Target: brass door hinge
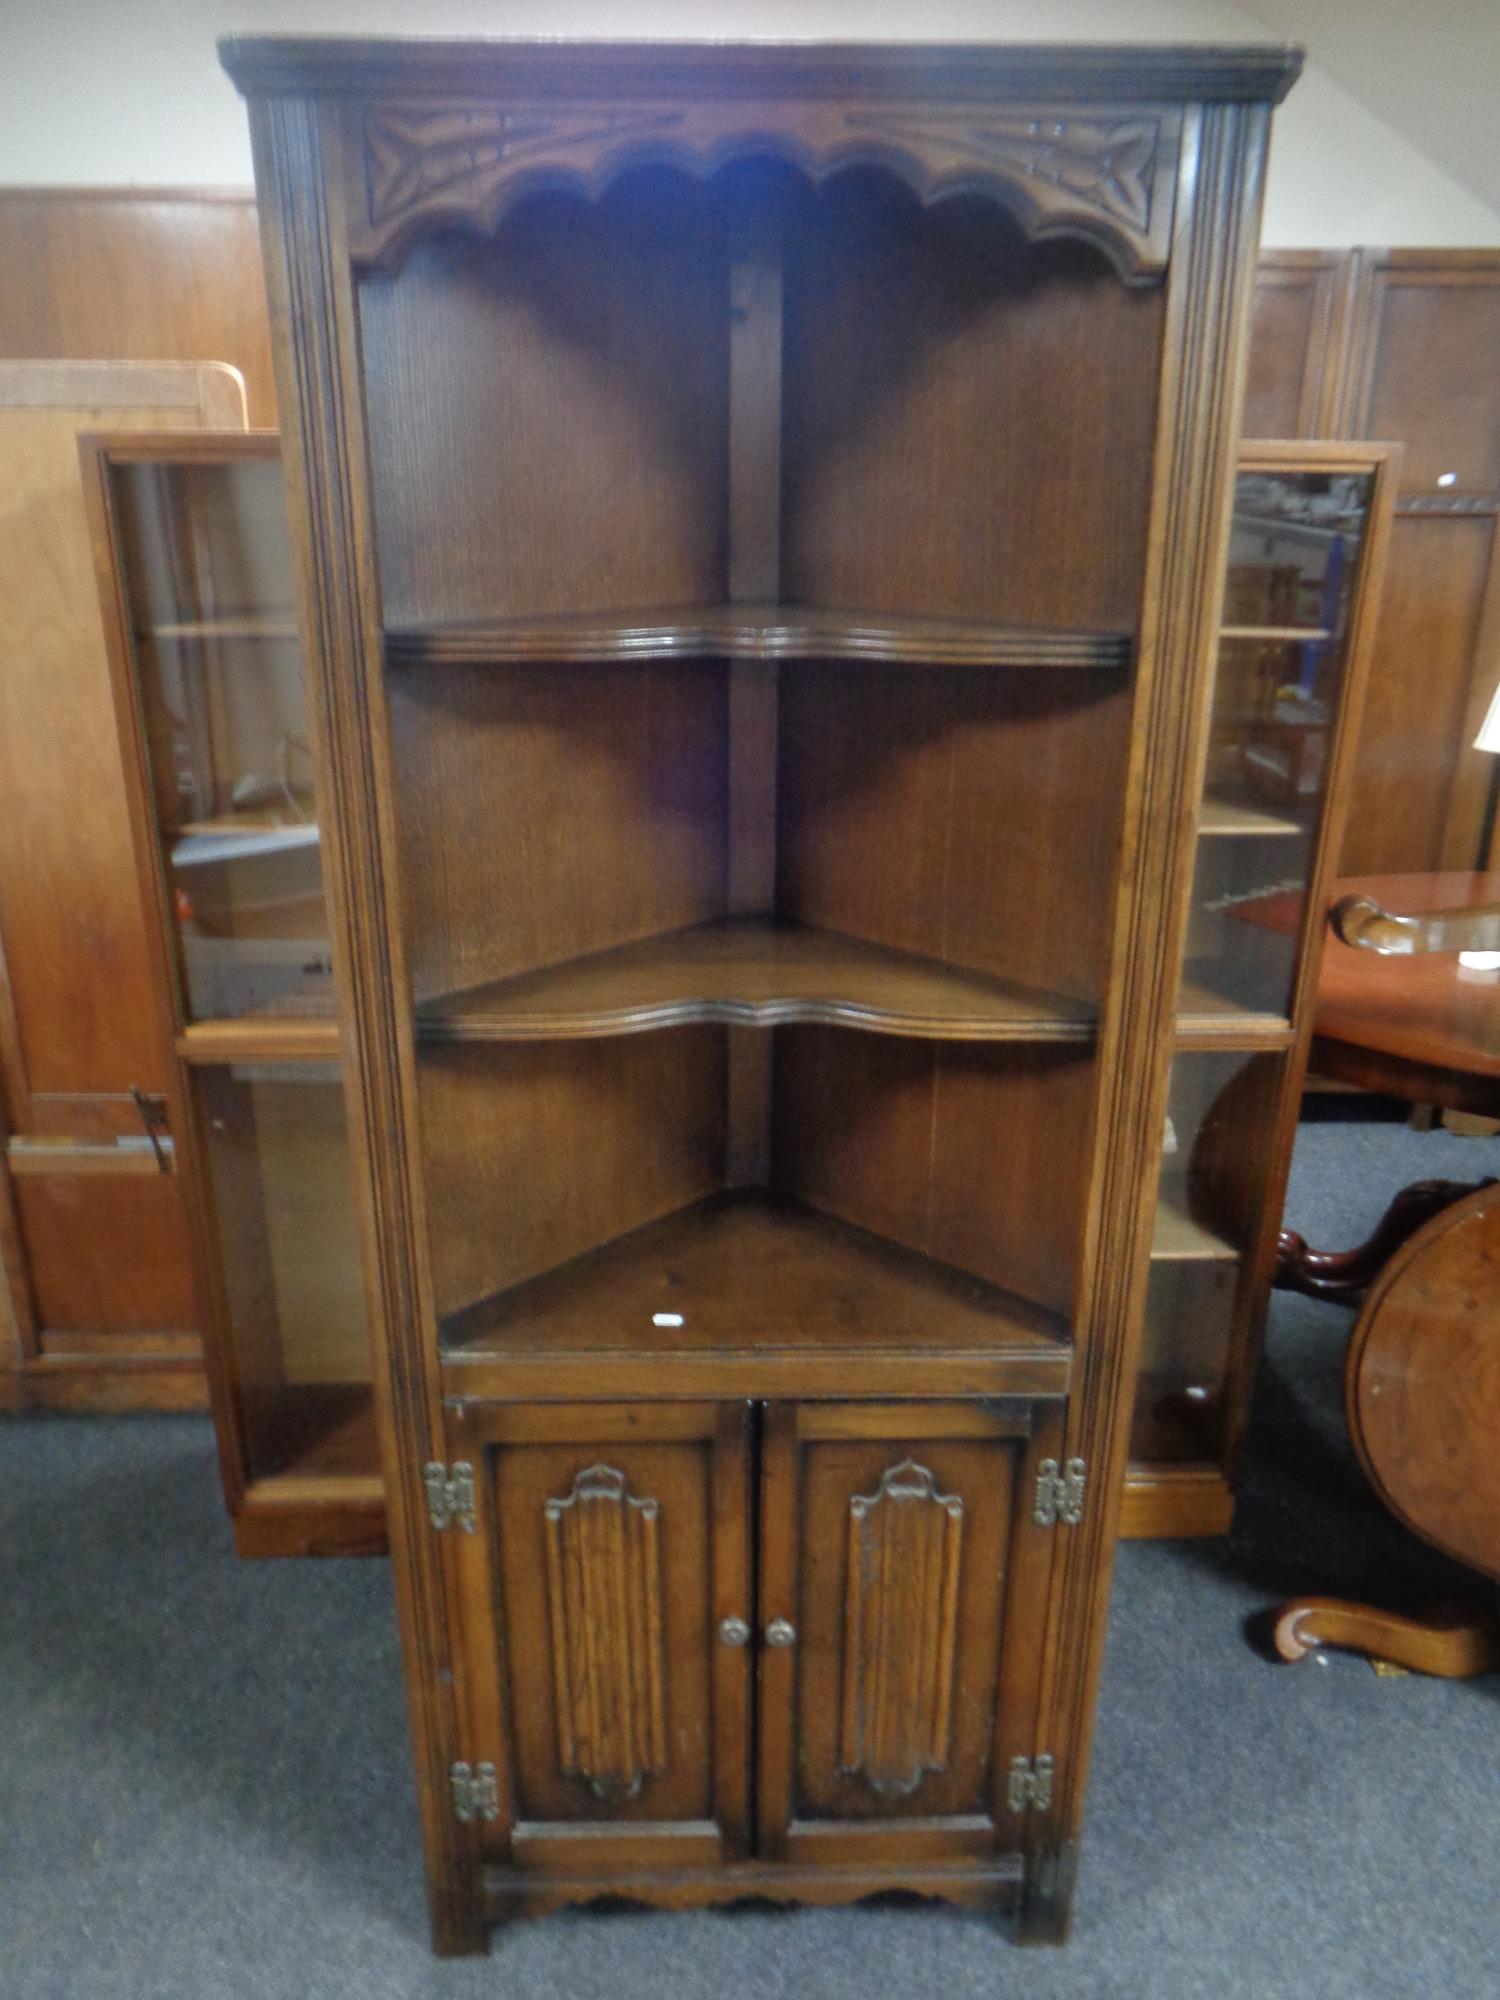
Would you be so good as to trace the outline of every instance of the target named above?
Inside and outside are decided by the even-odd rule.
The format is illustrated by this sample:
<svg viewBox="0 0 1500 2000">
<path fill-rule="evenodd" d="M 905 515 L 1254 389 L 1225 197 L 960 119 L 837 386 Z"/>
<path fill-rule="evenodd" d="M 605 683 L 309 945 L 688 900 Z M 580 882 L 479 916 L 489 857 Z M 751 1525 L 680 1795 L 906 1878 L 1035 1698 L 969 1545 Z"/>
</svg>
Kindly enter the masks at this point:
<svg viewBox="0 0 1500 2000">
<path fill-rule="evenodd" d="M 476 1532 L 475 1487 L 473 1465 L 466 1461 L 455 1462 L 450 1472 L 442 1463 L 434 1461 L 424 1465 L 422 1476 L 426 1492 L 429 1517 L 434 1530 L 441 1531 L 453 1525 L 468 1533 Z"/>
<path fill-rule="evenodd" d="M 467 1762 L 455 1762 L 451 1767 L 450 1774 L 454 1814 L 459 1821 L 468 1823 L 477 1819 L 494 1822 L 500 1817 L 496 1771 L 492 1762 L 482 1762 L 472 1765 Z"/>
<path fill-rule="evenodd" d="M 1012 1759 L 1009 1768 L 1007 1799 L 1009 1810 L 1018 1814 L 1031 1809 L 1045 1810 L 1051 1805 L 1054 1767 L 1052 1754 L 1042 1753 L 1032 1759 L 1017 1757 Z"/>
<path fill-rule="evenodd" d="M 1052 1527 L 1060 1521 L 1067 1526 L 1077 1526 L 1082 1517 L 1086 1479 L 1086 1464 L 1082 1458 L 1069 1458 L 1061 1469 L 1057 1460 L 1049 1458 L 1042 1461 L 1038 1473 L 1033 1517 L 1037 1526 Z"/>
</svg>

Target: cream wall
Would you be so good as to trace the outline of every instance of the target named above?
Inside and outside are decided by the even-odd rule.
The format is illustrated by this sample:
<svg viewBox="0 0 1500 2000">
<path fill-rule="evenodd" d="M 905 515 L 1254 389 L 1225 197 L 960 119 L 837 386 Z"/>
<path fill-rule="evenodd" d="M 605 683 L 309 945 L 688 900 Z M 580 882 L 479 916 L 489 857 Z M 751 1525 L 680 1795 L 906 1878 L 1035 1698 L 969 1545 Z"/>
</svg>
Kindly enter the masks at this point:
<svg viewBox="0 0 1500 2000">
<path fill-rule="evenodd" d="M 0 0 L 0 184 L 234 184 L 250 180 L 243 107 L 215 60 L 214 41 L 225 31 L 384 32 L 953 39 L 1276 40 L 1292 36 L 1310 43 L 1313 60 L 1278 118 L 1268 186 L 1264 240 L 1277 245 L 1500 244 L 1500 208 L 1487 203 L 1374 112 L 1317 60 L 1319 31 L 1340 12 L 1326 0 L 1265 0 L 1264 7 L 1210 0 L 935 0 L 918 9 L 895 0 L 741 0 L 709 10 L 695 0 L 532 0 L 438 0 L 425 7 L 375 0 L 141 0 Z M 1477 55 L 1472 36 L 1451 38 L 1449 56 L 1457 80 Z M 1490 63 L 1500 52 L 1500 3 L 1482 0 L 1491 29 L 1481 52 Z M 1346 47 L 1330 27 L 1330 57 L 1349 76 Z M 1436 58 L 1429 49 L 1424 85 L 1437 103 Z M 1392 37 L 1392 63 L 1408 54 L 1399 37 Z M 1430 0 L 1440 8 L 1473 0 Z"/>
</svg>

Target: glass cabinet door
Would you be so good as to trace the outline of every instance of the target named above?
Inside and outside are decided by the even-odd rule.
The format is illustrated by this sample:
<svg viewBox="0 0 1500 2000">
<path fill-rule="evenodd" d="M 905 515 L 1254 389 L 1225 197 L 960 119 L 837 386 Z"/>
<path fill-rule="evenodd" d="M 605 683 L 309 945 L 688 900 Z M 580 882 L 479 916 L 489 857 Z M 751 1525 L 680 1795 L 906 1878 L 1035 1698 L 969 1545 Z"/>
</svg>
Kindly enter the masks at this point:
<svg viewBox="0 0 1500 2000">
<path fill-rule="evenodd" d="M 185 1021 L 232 1017 L 333 1016 L 328 934 L 279 455 L 265 454 L 225 460 L 112 462 L 111 503 L 121 555 L 151 793 L 175 926 L 181 1010 Z"/>
<path fill-rule="evenodd" d="M 1333 731 L 1340 712 L 1356 585 L 1374 478 L 1371 472 L 1243 469 L 1238 475 L 1180 1010 L 1186 1017 L 1288 1016 L 1298 935 L 1326 794 Z"/>
<path fill-rule="evenodd" d="M 310 1063 L 207 1065 L 196 1071 L 204 1166 L 212 1205 L 224 1307 L 251 1481 L 287 1473 L 343 1475 L 373 1473 L 377 1458 L 370 1384 L 372 1364 L 364 1311 L 351 1160 L 338 1065 Z"/>
<path fill-rule="evenodd" d="M 1215 1461 L 1220 1454 L 1224 1421 L 1223 1392 L 1235 1331 L 1237 1306 L 1256 1253 L 1267 1161 L 1263 1155 L 1273 1130 L 1285 1057 L 1276 1053 L 1217 1052 L 1194 1049 L 1177 1054 L 1170 1079 L 1134 1424 L 1133 1453 L 1137 1459 L 1156 1464 Z"/>
<path fill-rule="evenodd" d="M 100 576 L 138 861 L 157 877 L 151 903 L 162 924 L 153 966 L 160 1008 L 178 1053 L 169 1108 L 194 1236 L 198 1308 L 211 1358 L 211 1398 L 237 1549 L 242 1555 L 353 1554 L 383 1549 L 385 1528 L 352 1159 L 344 1101 L 321 850 L 278 437 L 264 433 L 106 436 L 91 440 L 84 460 L 100 549 L 111 558 Z"/>
<path fill-rule="evenodd" d="M 1330 896 L 1388 538 L 1399 448 L 1380 444 L 1283 442 L 1242 445 L 1236 484 L 1207 740 L 1133 1423 L 1126 1533 L 1221 1533 L 1229 1524 L 1276 1253 L 1277 1233 L 1316 1007 L 1323 913 Z"/>
</svg>

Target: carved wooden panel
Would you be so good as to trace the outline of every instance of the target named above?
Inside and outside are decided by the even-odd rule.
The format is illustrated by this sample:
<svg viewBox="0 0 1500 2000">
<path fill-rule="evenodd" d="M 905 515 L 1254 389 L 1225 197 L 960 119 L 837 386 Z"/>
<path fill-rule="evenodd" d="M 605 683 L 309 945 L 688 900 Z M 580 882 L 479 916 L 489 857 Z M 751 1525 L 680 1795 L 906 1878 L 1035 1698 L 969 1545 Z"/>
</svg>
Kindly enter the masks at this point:
<svg viewBox="0 0 1500 2000">
<path fill-rule="evenodd" d="M 875 1493 L 850 1499 L 841 1748 L 841 1768 L 862 1775 L 879 1795 L 900 1797 L 913 1792 L 928 1772 L 945 1768 L 948 1758 L 958 1614 L 958 1584 L 964 1508 L 960 1497 L 939 1493 L 932 1471 L 908 1458 L 884 1472 Z"/>
<path fill-rule="evenodd" d="M 457 224 L 489 232 L 518 197 L 542 187 L 571 186 L 592 197 L 624 170 L 654 161 L 705 177 L 736 156 L 773 153 L 817 179 L 855 164 L 881 164 L 900 176 L 925 204 L 954 193 L 980 193 L 1007 206 L 1030 236 L 1072 234 L 1096 242 L 1128 279 L 1152 278 L 1164 269 L 1170 235 L 1181 113 L 1163 105 L 1095 105 L 1082 116 L 1045 105 L 996 107 L 912 104 L 902 109 L 862 109 L 847 101 L 771 100 L 722 103 L 541 104 L 377 102 L 350 116 L 350 249 L 360 264 L 394 264 L 418 233 Z"/>
<path fill-rule="evenodd" d="M 545 1507 L 549 1610 L 560 1764 L 565 1775 L 581 1777 L 598 1796 L 633 1795 L 666 1761 L 663 1625 L 659 1556 L 659 1502 L 630 1494 L 625 1474 L 600 1462 L 577 1474 L 567 1498 L 548 1500 Z"/>
</svg>

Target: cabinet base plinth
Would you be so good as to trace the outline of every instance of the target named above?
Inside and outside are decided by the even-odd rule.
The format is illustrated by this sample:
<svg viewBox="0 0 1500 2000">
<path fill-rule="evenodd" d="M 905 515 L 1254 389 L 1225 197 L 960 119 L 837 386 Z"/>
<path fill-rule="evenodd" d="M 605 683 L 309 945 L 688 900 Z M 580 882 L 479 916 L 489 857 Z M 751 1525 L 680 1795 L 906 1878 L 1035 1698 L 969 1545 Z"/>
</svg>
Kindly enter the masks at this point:
<svg viewBox="0 0 1500 2000">
<path fill-rule="evenodd" d="M 549 1912 L 563 1906 L 607 1899 L 643 1903 L 664 1908 L 684 1908 L 757 1899 L 836 1906 L 891 1892 L 931 1897 L 1005 1914 L 1015 1910 L 1024 1870 L 1021 1858 L 1007 1855 L 984 1867 L 902 1868 L 808 1866 L 770 1862 L 740 1862 L 712 1868 L 590 1874 L 548 1875 L 494 1868 L 484 1870 L 484 1910 L 490 1922 Z"/>
<path fill-rule="evenodd" d="M 1122 1539 L 1138 1539 L 1223 1536 L 1228 1533 L 1234 1516 L 1235 1494 L 1221 1471 L 1215 1466 L 1166 1466 L 1132 1463 L 1128 1472 L 1119 1530 Z"/>
<path fill-rule="evenodd" d="M 1059 1946 L 1067 1942 L 1070 1927 L 1078 1859 L 1077 1843 L 1068 1841 L 1059 1847 L 1037 1847 L 1030 1856 L 1019 1904 L 1017 1940 L 1021 1944 Z"/>
</svg>

